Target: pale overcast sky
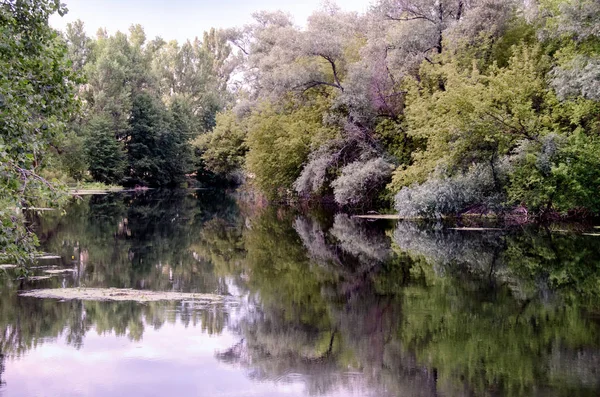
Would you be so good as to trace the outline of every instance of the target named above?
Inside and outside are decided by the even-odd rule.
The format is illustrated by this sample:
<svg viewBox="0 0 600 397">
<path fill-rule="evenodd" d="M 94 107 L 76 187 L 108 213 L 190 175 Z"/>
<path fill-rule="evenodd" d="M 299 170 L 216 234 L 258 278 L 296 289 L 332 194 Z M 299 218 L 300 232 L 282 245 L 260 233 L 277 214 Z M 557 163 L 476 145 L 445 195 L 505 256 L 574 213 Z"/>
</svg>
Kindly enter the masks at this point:
<svg viewBox="0 0 600 397">
<path fill-rule="evenodd" d="M 201 38 L 204 31 L 212 27 L 223 28 L 243 25 L 252 21 L 251 13 L 261 10 L 282 10 L 291 14 L 296 24 L 301 26 L 305 25 L 307 17 L 322 6 L 323 0 L 288 1 L 282 0 L 141 0 L 63 0 L 69 10 L 68 14 L 62 18 L 55 14 L 51 19 L 51 26 L 62 30 L 68 22 L 80 19 L 85 23 L 88 34 L 94 36 L 99 27 L 106 27 L 111 34 L 117 31 L 127 32 L 130 25 L 138 23 L 142 25 L 149 39 L 159 36 L 166 40 L 176 39 L 180 42 L 197 36 Z M 367 11 L 372 0 L 340 0 L 336 2 L 343 10 L 363 12 Z"/>
</svg>

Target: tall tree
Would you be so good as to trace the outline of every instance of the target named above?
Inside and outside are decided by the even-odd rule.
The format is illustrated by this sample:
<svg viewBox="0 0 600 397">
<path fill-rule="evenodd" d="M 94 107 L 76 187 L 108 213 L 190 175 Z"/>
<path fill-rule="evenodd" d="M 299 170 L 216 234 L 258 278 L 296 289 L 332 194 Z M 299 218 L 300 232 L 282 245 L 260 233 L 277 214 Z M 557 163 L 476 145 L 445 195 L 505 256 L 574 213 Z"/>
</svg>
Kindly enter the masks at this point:
<svg viewBox="0 0 600 397">
<path fill-rule="evenodd" d="M 88 61 L 91 54 L 92 41 L 85 33 L 83 21 L 79 20 L 74 22 L 67 24 L 65 36 L 69 50 L 69 57 L 73 63 L 73 68 L 77 71 L 81 71 Z"/>
<path fill-rule="evenodd" d="M 85 129 L 86 133 L 85 140 L 89 170 L 94 180 L 108 184 L 119 184 L 123 181 L 126 163 L 125 153 L 122 143 L 117 140 L 112 129 L 112 120 L 105 115 L 95 115 L 87 123 Z"/>
<path fill-rule="evenodd" d="M 189 115 L 184 104 L 177 102 L 173 104 L 170 113 L 162 102 L 148 93 L 142 92 L 134 97 L 130 126 L 126 145 L 129 164 L 128 179 L 127 183 L 134 184 L 148 184 L 154 186 L 171 185 L 183 182 L 185 174 L 191 170 L 191 152 L 189 128 Z"/>
<path fill-rule="evenodd" d="M 130 178 L 132 183 L 148 183 L 152 185 L 156 185 L 163 181 L 163 166 L 160 154 L 159 139 L 160 130 L 163 128 L 163 119 L 156 100 L 146 93 L 141 93 L 134 97 L 127 143 L 127 152 L 129 165 L 128 178 Z"/>
</svg>

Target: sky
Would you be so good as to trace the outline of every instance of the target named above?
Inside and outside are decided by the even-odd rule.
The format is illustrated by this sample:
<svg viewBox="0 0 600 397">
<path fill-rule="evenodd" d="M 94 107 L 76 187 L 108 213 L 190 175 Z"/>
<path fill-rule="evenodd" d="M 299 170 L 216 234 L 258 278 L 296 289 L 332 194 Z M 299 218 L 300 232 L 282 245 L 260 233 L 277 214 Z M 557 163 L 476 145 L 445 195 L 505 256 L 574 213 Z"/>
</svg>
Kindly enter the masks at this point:
<svg viewBox="0 0 600 397">
<path fill-rule="evenodd" d="M 54 27 L 63 31 L 67 23 L 80 19 L 84 22 L 88 35 L 93 36 L 99 28 L 105 27 L 111 35 L 117 31 L 127 32 L 130 25 L 139 23 L 143 26 L 149 39 L 159 36 L 166 40 L 176 39 L 180 42 L 197 37 L 202 37 L 202 33 L 212 27 L 223 28 L 241 26 L 252 21 L 251 13 L 262 10 L 282 10 L 291 14 L 296 24 L 301 26 L 305 25 L 307 17 L 322 6 L 324 0 L 305 0 L 297 1 L 275 0 L 63 0 L 69 10 L 68 14 L 63 17 L 53 15 L 49 23 Z M 345 11 L 353 11 L 364 12 L 368 10 L 371 0 L 338 0 L 337 4 Z"/>
</svg>

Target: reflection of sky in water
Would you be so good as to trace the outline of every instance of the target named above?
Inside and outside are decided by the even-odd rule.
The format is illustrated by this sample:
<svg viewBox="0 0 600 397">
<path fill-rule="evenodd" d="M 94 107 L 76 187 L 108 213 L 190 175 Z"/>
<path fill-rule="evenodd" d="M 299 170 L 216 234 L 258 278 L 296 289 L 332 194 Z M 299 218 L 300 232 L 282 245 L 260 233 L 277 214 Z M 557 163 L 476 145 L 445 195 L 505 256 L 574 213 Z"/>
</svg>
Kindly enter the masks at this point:
<svg viewBox="0 0 600 397">
<path fill-rule="evenodd" d="M 95 332 L 89 332 L 85 337 L 83 347 L 78 350 L 67 344 L 63 337 L 52 343 L 45 343 L 28 352 L 26 356 L 20 359 L 8 360 L 3 378 L 6 383 L 0 390 L 1 397 L 26 396 L 205 396 L 303 396 L 305 388 L 302 378 L 288 379 L 284 382 L 257 382 L 250 379 L 245 369 L 220 362 L 215 357 L 215 352 L 227 349 L 238 341 L 238 337 L 227 331 L 218 336 L 205 334 L 198 328 L 185 326 L 179 321 L 175 324 L 164 324 L 158 331 L 148 325 L 140 342 L 131 341 L 125 336 L 117 337 L 113 334 L 99 335 Z M 338 390 L 329 396 L 363 395 Z"/>
</svg>

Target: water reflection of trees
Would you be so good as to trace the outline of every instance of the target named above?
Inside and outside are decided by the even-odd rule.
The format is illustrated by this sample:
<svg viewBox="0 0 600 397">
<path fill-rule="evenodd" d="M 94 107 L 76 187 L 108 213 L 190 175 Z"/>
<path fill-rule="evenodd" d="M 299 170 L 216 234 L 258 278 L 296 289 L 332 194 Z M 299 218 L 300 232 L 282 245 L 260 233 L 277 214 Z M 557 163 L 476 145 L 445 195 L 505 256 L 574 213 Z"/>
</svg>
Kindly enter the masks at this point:
<svg viewBox="0 0 600 397">
<path fill-rule="evenodd" d="M 5 370 L 5 356 L 0 350 L 0 386 L 1 388 L 4 383 L 2 377 Z"/>
<path fill-rule="evenodd" d="M 197 254 L 194 249 L 204 225 L 214 219 L 229 219 L 237 217 L 235 202 L 228 195 L 207 191 L 192 193 L 188 191 L 171 190 L 146 192 L 137 194 L 96 196 L 86 198 L 68 208 L 66 215 L 48 214 L 38 221 L 38 234 L 45 250 L 63 256 L 63 265 L 76 267 L 77 273 L 73 284 L 91 287 L 129 287 L 141 289 L 190 291 L 227 293 L 227 286 L 224 279 L 215 275 L 212 262 Z"/>
<path fill-rule="evenodd" d="M 143 304 L 132 302 L 98 302 L 73 300 L 61 302 L 56 300 L 19 297 L 14 288 L 7 284 L 9 280 L 4 280 L 5 284 L 0 289 L 0 351 L 6 357 L 19 357 L 42 343 L 61 337 L 71 346 L 79 348 L 83 345 L 86 334 L 92 330 L 100 335 L 109 334 L 126 337 L 134 341 L 140 341 L 147 328 L 159 329 L 166 323 L 173 324 L 177 322 L 185 326 L 193 326 L 209 334 L 220 334 L 229 321 L 228 310 L 222 306 L 200 307 L 191 302 L 150 302 Z"/>
<path fill-rule="evenodd" d="M 282 380 L 303 376 L 309 394 L 318 395 L 342 388 L 371 390 L 376 395 L 427 395 L 432 388 L 434 378 L 428 369 L 417 364 L 413 355 L 404 352 L 394 339 L 397 329 L 399 314 L 399 300 L 397 296 L 381 294 L 376 288 L 386 288 L 386 283 L 375 279 L 385 271 L 397 272 L 403 261 L 393 260 L 388 240 L 378 227 L 357 224 L 347 216 L 339 215 L 330 220 L 329 228 L 325 228 L 312 219 L 297 215 L 289 211 L 268 210 L 248 222 L 240 236 L 247 253 L 241 272 L 245 274 L 245 286 L 251 294 L 252 310 L 236 324 L 244 339 L 242 344 L 218 355 L 223 360 L 250 366 L 252 376 L 259 379 Z M 356 376 L 359 372 L 372 374 L 368 377 Z"/>
<path fill-rule="evenodd" d="M 596 394 L 600 388 L 594 364 L 600 359 L 599 325 L 586 313 L 597 308 L 600 249 L 584 237 L 546 234 L 537 230 L 521 232 L 468 232 L 401 224 L 390 230 L 340 215 L 325 222 L 283 211 L 267 210 L 237 230 L 238 241 L 226 243 L 248 253 L 235 267 L 255 299 L 253 309 L 237 325 L 245 341 L 221 356 L 251 367 L 253 376 L 263 379 L 281 379 L 292 374 L 302 374 L 311 394 L 322 394 L 329 390 L 346 386 L 355 379 L 342 373 L 356 370 L 368 375 L 361 379 L 383 395 L 498 395 L 543 395 Z"/>
<path fill-rule="evenodd" d="M 80 284 L 161 289 L 197 290 L 226 293 L 235 287 L 248 296 L 243 315 L 230 322 L 225 311 L 192 311 L 179 307 L 182 317 L 218 333 L 227 325 L 240 334 L 242 342 L 217 355 L 220 360 L 245 366 L 256 380 L 305 380 L 308 393 L 318 395 L 342 388 L 365 390 L 362 394 L 431 396 L 436 395 L 596 395 L 600 388 L 597 365 L 600 360 L 600 327 L 596 319 L 600 302 L 600 248 L 591 237 L 555 234 L 537 230 L 511 231 L 453 231 L 438 226 L 403 223 L 396 225 L 363 222 L 344 215 L 306 215 L 287 209 L 239 212 L 230 200 L 204 200 L 177 194 L 163 196 L 104 197 L 82 202 L 72 216 L 83 221 L 46 219 L 41 224 L 42 239 L 52 252 L 84 254 L 76 257 Z M 0 303 L 3 328 L 2 352 L 18 351 L 64 331 L 75 346 L 92 324 L 99 329 L 139 338 L 145 327 L 164 324 L 167 315 L 150 306 L 126 305 L 117 307 L 78 303 L 13 302 L 8 294 Z M 7 344 L 7 332 L 14 323 L 24 324 Z M 43 313 L 30 319 L 16 318 L 17 313 Z"/>
<path fill-rule="evenodd" d="M 442 277 L 447 274 L 455 278 L 472 278 L 479 284 L 486 280 L 492 285 L 509 287 L 516 299 L 538 298 L 543 300 L 558 299 L 594 307 L 600 307 L 600 246 L 592 236 L 570 234 L 552 233 L 546 229 L 532 228 L 516 231 L 477 231 L 451 230 L 400 222 L 393 234 L 393 241 L 399 251 L 407 253 L 414 259 L 422 259 L 432 265 L 437 276 Z"/>
<path fill-rule="evenodd" d="M 228 311 L 219 307 L 209 309 L 196 307 L 190 303 L 180 303 L 90 302 L 42 300 L 18 297 L 17 290 L 34 287 L 54 288 L 72 285 L 91 287 L 115 287 L 192 292 L 228 293 L 229 285 L 224 276 L 214 271 L 213 257 L 205 256 L 206 248 L 201 244 L 204 228 L 210 231 L 210 224 L 217 222 L 228 222 L 239 219 L 236 205 L 232 198 L 223 193 L 204 191 L 196 192 L 171 190 L 129 194 L 109 195 L 88 197 L 75 203 L 68 208 L 66 214 L 48 213 L 36 221 L 36 231 L 46 251 L 61 255 L 62 259 L 59 264 L 76 270 L 73 276 L 57 277 L 32 283 L 25 281 L 12 282 L 10 276 L 0 280 L 0 353 L 9 356 L 20 356 L 43 341 L 63 336 L 70 345 L 80 347 L 88 330 L 93 329 L 101 334 L 109 332 L 138 341 L 147 327 L 159 328 L 166 322 L 180 321 L 184 326 L 193 325 L 210 334 L 220 334 L 229 321 Z"/>
</svg>

